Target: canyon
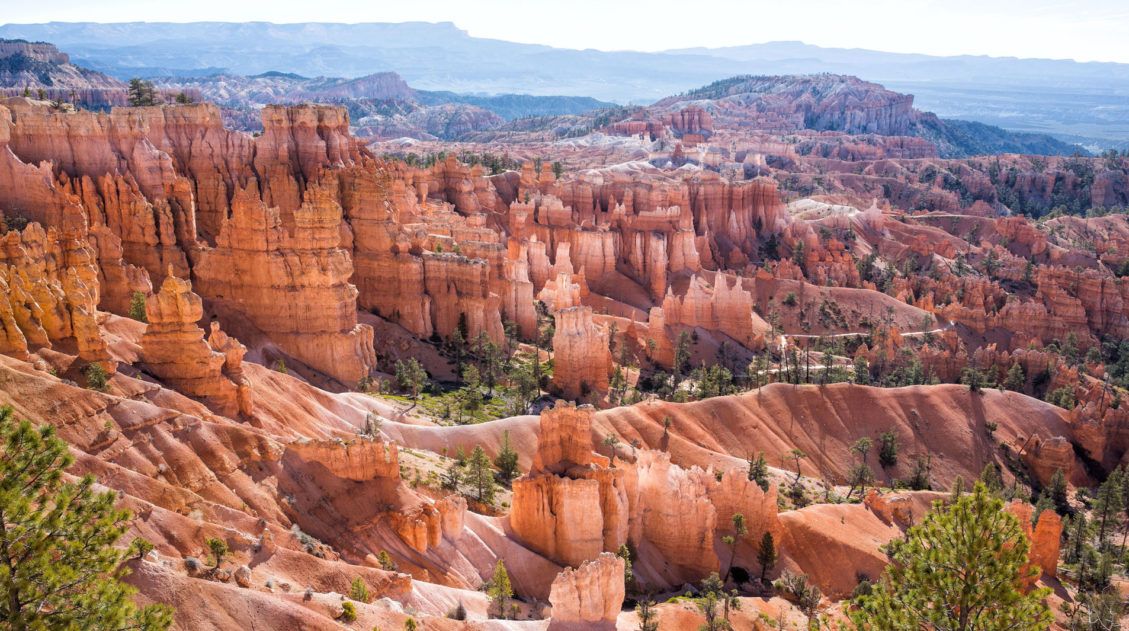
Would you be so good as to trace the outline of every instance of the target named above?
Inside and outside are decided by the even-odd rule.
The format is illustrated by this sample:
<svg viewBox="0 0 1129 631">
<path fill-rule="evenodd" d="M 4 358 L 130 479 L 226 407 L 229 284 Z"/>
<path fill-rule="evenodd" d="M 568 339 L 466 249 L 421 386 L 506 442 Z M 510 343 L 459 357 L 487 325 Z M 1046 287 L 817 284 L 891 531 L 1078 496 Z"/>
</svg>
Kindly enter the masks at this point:
<svg viewBox="0 0 1129 631">
<path fill-rule="evenodd" d="M 227 108 L 208 102 L 82 110 L 19 94 L 0 98 L 0 400 L 20 418 L 55 427 L 76 459 L 68 475 L 92 474 L 133 513 L 128 534 L 151 541 L 154 550 L 127 563 L 140 601 L 173 604 L 176 628 L 403 628 L 409 619 L 428 628 L 634 629 L 634 603 L 653 595 L 660 628 L 696 628 L 703 618 L 690 598 L 714 572 L 736 595 L 735 628 L 767 628 L 766 619 L 802 626 L 809 614 L 770 581 L 800 574 L 818 589 L 821 614 L 841 621 L 859 584 L 875 582 L 891 561 L 884 548 L 953 498 L 950 489 L 994 470 L 1030 546 L 1031 586 L 1059 586 L 1064 522 L 1054 508 L 1033 502 L 1059 478 L 1074 490 L 1092 488 L 1126 462 L 1129 311 L 1129 158 L 1019 155 L 951 157 L 932 116 L 912 109 L 912 99 L 857 80 L 820 74 L 800 80 L 741 78 L 596 121 L 572 138 L 528 126 L 507 139 L 467 132 L 458 141 L 361 138 L 348 106 L 264 103 L 254 133 L 233 128 Z M 388 76 L 358 86 L 329 82 L 310 94 L 374 90 L 411 98 L 406 84 Z M 201 570 L 210 537 L 229 545 L 226 573 Z M 273 102 L 296 99 L 292 78 L 264 77 L 258 84 Z M 898 444 L 894 459 L 858 446 L 862 439 Z M 493 578 L 501 566 L 514 592 L 497 597 Z M 766 566 L 758 547 L 774 540 L 779 559 Z M 859 489 L 852 477 L 861 464 L 875 477 Z M 359 579 L 372 598 L 344 600 Z M 37 44 L 18 54 L 62 55 Z"/>
</svg>

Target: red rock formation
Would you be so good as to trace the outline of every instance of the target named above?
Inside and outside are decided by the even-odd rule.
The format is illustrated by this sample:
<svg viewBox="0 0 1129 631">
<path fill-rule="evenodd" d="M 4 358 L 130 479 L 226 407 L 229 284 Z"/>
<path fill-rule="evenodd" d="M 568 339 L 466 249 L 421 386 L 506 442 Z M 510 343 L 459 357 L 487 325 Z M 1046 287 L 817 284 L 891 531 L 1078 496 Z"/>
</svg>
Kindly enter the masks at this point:
<svg viewBox="0 0 1129 631">
<path fill-rule="evenodd" d="M 79 357 L 88 362 L 100 362 L 108 369 L 114 369 L 98 326 L 98 311 L 99 283 L 94 253 L 81 236 L 81 232 L 60 232 L 54 227 L 46 231 L 38 224 L 32 223 L 21 232 L 9 231 L 0 244 L 0 319 L 3 323 L 0 351 L 24 359 L 33 347 L 51 347 L 53 342 L 69 342 L 75 344 Z"/>
<path fill-rule="evenodd" d="M 638 526 L 639 540 L 646 541 L 655 552 L 656 566 L 649 569 L 657 575 L 656 581 L 670 585 L 678 585 L 701 578 L 716 570 L 720 564 L 714 548 L 714 538 L 719 526 L 716 509 L 711 502 L 707 491 L 708 479 L 700 470 L 688 471 L 671 464 L 669 455 L 661 452 L 645 451 L 640 454 L 636 467 L 638 472 Z"/>
<path fill-rule="evenodd" d="M 709 113 L 701 107 L 695 106 L 690 106 L 666 116 L 663 122 L 673 130 L 676 136 L 681 137 L 686 134 L 695 134 L 707 138 L 713 132 L 713 121 Z"/>
<path fill-rule="evenodd" d="M 1061 436 L 1056 436 L 1045 439 L 1035 436 L 1030 438 L 1022 454 L 1024 460 L 1040 485 L 1047 486 L 1057 471 L 1062 471 L 1066 480 L 1071 480 L 1074 472 L 1073 467 L 1075 459 L 1074 448 L 1066 438 Z"/>
<path fill-rule="evenodd" d="M 1057 573 L 1063 524 L 1060 517 L 1052 510 L 1045 510 L 1038 515 L 1037 522 L 1033 528 L 1033 508 L 1029 503 L 1014 501 L 1007 505 L 1006 509 L 1016 517 L 1030 544 L 1028 555 L 1028 567 L 1038 568 L 1039 573 L 1030 580 L 1024 583 L 1029 590 L 1040 575 L 1055 577 Z"/>
<path fill-rule="evenodd" d="M 557 631 L 600 629 L 614 630 L 625 596 L 625 561 L 612 553 L 602 553 L 593 560 L 583 563 L 577 569 L 567 568 L 554 579 L 549 598 L 552 609 L 549 629 Z"/>
<path fill-rule="evenodd" d="M 365 440 L 358 440 L 350 442 L 330 441 L 301 441 L 289 444 L 286 449 L 305 461 L 316 463 L 338 478 L 363 482 L 377 479 L 400 480 L 398 446 L 394 443 Z"/>
<path fill-rule="evenodd" d="M 573 567 L 595 558 L 602 551 L 614 551 L 627 540 L 628 528 L 628 500 L 623 468 L 608 468 L 606 459 L 592 454 L 591 435 L 591 420 L 594 410 L 587 406 L 579 408 L 559 402 L 556 408 L 541 413 L 541 436 L 531 473 L 514 481 L 510 524 L 518 538 L 535 550 L 555 561 Z"/>
<path fill-rule="evenodd" d="M 218 321 L 213 321 L 210 325 L 208 343 L 212 350 L 224 354 L 223 375 L 237 386 L 237 399 L 239 411 L 243 416 L 249 417 L 253 415 L 253 396 L 249 379 L 244 372 L 242 364 L 246 349 L 239 341 L 223 332 Z"/>
<path fill-rule="evenodd" d="M 292 233 L 284 229 L 278 208 L 268 208 L 255 193 L 254 185 L 238 190 L 232 201 L 232 217 L 224 220 L 215 248 L 202 252 L 195 272 L 200 293 L 233 306 L 288 354 L 306 364 L 349 385 L 357 383 L 375 364 L 372 327 L 356 323 L 356 288 L 347 282 L 352 273 L 350 253 L 338 246 L 341 215 L 340 206 L 327 195 L 334 182 L 328 181 L 307 192 L 307 199 L 293 214 L 295 225 Z"/>
<path fill-rule="evenodd" d="M 237 382 L 228 376 L 234 369 L 238 379 L 241 375 L 242 350 L 238 342 L 229 338 L 228 343 L 239 347 L 230 349 L 234 368 L 227 369 L 228 355 L 214 350 L 204 339 L 204 333 L 197 323 L 203 316 L 203 305 L 199 296 L 192 292 L 190 282 L 176 277 L 170 270 L 158 293 L 148 298 L 145 307 L 147 326 L 141 341 L 141 357 L 147 370 L 174 389 L 188 396 L 202 398 L 217 412 L 229 416 L 252 413 L 249 388 L 243 380 Z"/>
<path fill-rule="evenodd" d="M 530 473 L 544 473 L 563 474 L 573 467 L 586 467 L 599 458 L 593 452 L 591 436 L 591 424 L 594 411 L 589 405 L 578 407 L 561 402 L 554 408 L 543 412 L 540 417 L 540 434 Z"/>
<path fill-rule="evenodd" d="M 264 135 L 255 139 L 222 129 L 218 108 L 208 105 L 117 110 L 110 114 L 53 112 L 20 99 L 11 99 L 0 121 L 8 149 L 3 162 L 26 186 L 0 189 L 0 203 L 14 203 L 55 226 L 85 208 L 105 279 L 130 282 L 110 285 L 117 291 L 106 303 L 119 310 L 128 305 L 128 294 L 144 286 L 126 262 L 145 268 L 153 278 L 161 278 L 170 264 L 180 277 L 188 275 L 190 259 L 198 289 L 205 298 L 230 305 L 291 356 L 350 385 L 368 373 L 375 362 L 370 329 L 357 324 L 350 252 L 340 246 L 343 232 L 339 182 L 327 166 L 358 164 L 364 154 L 348 135 L 348 119 L 340 109 L 307 107 L 264 109 Z M 20 161 L 52 160 L 38 171 Z M 216 239 L 216 249 L 203 246 L 197 238 Z M 246 178 L 252 164 L 259 179 Z M 227 327 L 243 334 L 243 326 Z"/>
<path fill-rule="evenodd" d="M 552 343 L 554 364 L 553 385 L 563 398 L 574 400 L 584 399 L 594 393 L 599 397 L 608 390 L 612 361 L 606 329 L 593 321 L 591 308 L 580 306 L 560 310 L 555 315 L 556 325 Z"/>
<path fill-rule="evenodd" d="M 678 298 L 670 291 L 663 302 L 662 310 L 667 324 L 679 324 L 689 327 L 699 327 L 724 333 L 749 349 L 758 350 L 764 347 L 764 336 L 770 328 L 754 311 L 754 298 L 752 293 L 744 288 L 742 278 L 717 273 L 714 277 L 714 287 L 710 287 L 697 275 L 693 276 L 684 294 Z"/>
</svg>

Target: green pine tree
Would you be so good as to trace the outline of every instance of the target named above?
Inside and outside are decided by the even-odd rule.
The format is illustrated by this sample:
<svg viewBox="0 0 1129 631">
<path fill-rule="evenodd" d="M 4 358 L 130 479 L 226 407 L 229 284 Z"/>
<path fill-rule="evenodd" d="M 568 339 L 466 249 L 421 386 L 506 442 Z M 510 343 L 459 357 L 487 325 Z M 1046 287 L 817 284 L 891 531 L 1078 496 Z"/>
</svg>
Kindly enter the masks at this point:
<svg viewBox="0 0 1129 631">
<path fill-rule="evenodd" d="M 474 490 L 473 499 L 482 504 L 492 504 L 496 489 L 493 472 L 490 461 L 481 446 L 476 446 L 467 463 L 467 468 L 465 480 Z"/>
<path fill-rule="evenodd" d="M 987 490 L 993 493 L 999 493 L 1003 488 L 1003 481 L 1001 477 L 999 467 L 993 463 L 988 463 L 982 470 L 978 481 L 983 484 Z"/>
<path fill-rule="evenodd" d="M 860 596 L 849 616 L 861 631 L 914 631 L 925 628 L 959 631 L 1046 630 L 1054 617 L 1045 601 L 1049 590 L 1038 589 L 1025 594 L 1020 590 L 1020 580 L 1038 570 L 1025 570 L 1029 543 L 1017 519 L 1003 509 L 1003 501 L 990 493 L 982 483 L 978 483 L 971 494 L 962 495 L 947 507 L 938 502 L 920 524 L 908 530 L 906 537 L 890 546 L 894 561 L 869 595 Z"/>
<path fill-rule="evenodd" d="M 653 600 L 647 599 L 642 599 L 636 606 L 635 610 L 639 619 L 639 626 L 637 631 L 659 631 L 659 626 L 656 613 L 654 608 L 655 604 Z"/>
<path fill-rule="evenodd" d="M 1004 384 L 1004 388 L 1011 391 L 1022 392 L 1026 383 L 1026 376 L 1022 367 L 1016 361 L 1009 369 L 1005 378 Z"/>
<path fill-rule="evenodd" d="M 891 430 L 883 433 L 879 435 L 879 451 L 878 455 L 880 464 L 885 470 L 896 466 L 898 462 L 898 441 L 896 433 Z"/>
<path fill-rule="evenodd" d="M 748 529 L 744 515 L 741 513 L 733 513 L 731 520 L 734 531 L 734 535 L 726 535 L 722 537 L 722 541 L 730 547 L 729 559 L 727 563 L 725 572 L 722 578 L 723 582 L 727 581 L 732 570 L 732 564 L 736 555 L 736 548 L 741 539 L 748 534 Z"/>
<path fill-rule="evenodd" d="M 76 482 L 65 482 L 61 474 L 73 461 L 64 442 L 57 438 L 52 427 L 33 428 L 27 421 L 16 422 L 9 407 L 0 408 L 0 594 L 0 627 L 20 631 L 88 629 L 105 630 L 129 628 L 147 631 L 169 628 L 172 622 L 172 609 L 162 604 L 138 608 L 130 599 L 136 590 L 122 583 L 120 565 L 130 551 L 113 547 L 125 530 L 131 514 L 115 508 L 115 492 L 95 493 L 93 477 L 87 476 Z"/>
<path fill-rule="evenodd" d="M 363 578 L 359 576 L 354 578 L 351 584 L 349 597 L 353 600 L 364 603 L 368 603 L 370 600 L 370 596 L 367 585 Z"/>
<path fill-rule="evenodd" d="M 1056 469 L 1047 487 L 1043 492 L 1050 500 L 1055 511 L 1060 515 L 1064 516 L 1071 512 L 1071 508 L 1068 499 L 1068 490 L 1064 472 L 1060 469 Z"/>
<path fill-rule="evenodd" d="M 136 290 L 131 296 L 129 311 L 129 317 L 140 322 L 147 322 L 146 305 L 147 300 L 145 293 Z"/>
<path fill-rule="evenodd" d="M 773 536 L 771 532 L 766 531 L 762 536 L 757 555 L 757 559 L 761 567 L 761 571 L 760 578 L 762 582 L 766 579 L 767 575 L 776 564 L 778 556 Z"/>
<path fill-rule="evenodd" d="M 1119 466 L 1107 478 L 1099 488 L 1093 506 L 1092 519 L 1097 529 L 1097 539 L 1099 548 L 1104 552 L 1108 550 L 1109 544 L 1109 536 L 1113 531 L 1119 518 L 1123 503 L 1122 488 L 1122 478 L 1125 474 Z"/>
<path fill-rule="evenodd" d="M 395 365 L 395 377 L 400 390 L 408 394 L 410 399 L 414 400 L 418 398 L 422 390 L 426 387 L 428 379 L 427 373 L 420 362 L 414 358 L 410 358 L 406 360 L 398 360 Z"/>
<path fill-rule="evenodd" d="M 759 452 L 755 459 L 750 455 L 748 462 L 748 480 L 756 482 L 763 491 L 767 491 L 769 487 L 768 465 L 763 452 Z"/>
<path fill-rule="evenodd" d="M 509 575 L 505 566 L 502 560 L 498 559 L 491 579 L 488 585 L 487 593 L 491 600 L 491 605 L 494 610 L 498 612 L 498 616 L 504 618 L 507 612 L 507 602 L 513 595 L 512 587 Z"/>
<path fill-rule="evenodd" d="M 216 538 L 208 538 L 206 543 L 213 556 L 215 568 L 219 568 L 228 552 L 228 545 L 224 540 Z"/>
<path fill-rule="evenodd" d="M 624 581 L 625 585 L 625 589 L 629 594 L 634 590 L 634 575 L 632 567 L 632 557 L 630 548 L 626 544 L 622 544 L 616 551 L 616 555 L 623 559 L 625 564 Z"/>
<path fill-rule="evenodd" d="M 699 631 L 730 631 L 732 627 L 719 607 L 727 604 L 728 598 L 724 591 L 724 584 L 716 572 L 704 580 L 701 587 L 701 593 L 696 603 L 705 620 L 705 624 L 699 626 Z"/>
<path fill-rule="evenodd" d="M 511 447 L 508 430 L 503 432 L 503 442 L 500 451 L 494 460 L 494 464 L 499 471 L 504 481 L 508 483 L 514 479 L 520 472 L 518 466 L 519 457 L 516 451 Z"/>
</svg>

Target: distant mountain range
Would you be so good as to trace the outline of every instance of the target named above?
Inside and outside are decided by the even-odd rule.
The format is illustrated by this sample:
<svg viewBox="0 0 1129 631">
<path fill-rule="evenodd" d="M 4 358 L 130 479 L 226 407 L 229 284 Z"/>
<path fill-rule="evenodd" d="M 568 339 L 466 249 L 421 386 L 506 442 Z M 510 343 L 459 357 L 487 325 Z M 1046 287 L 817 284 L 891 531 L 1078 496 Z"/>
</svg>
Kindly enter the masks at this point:
<svg viewBox="0 0 1129 631">
<path fill-rule="evenodd" d="M 529 95 L 525 94 L 465 95 L 447 91 L 414 90 L 395 72 L 381 72 L 354 78 L 326 77 L 309 78 L 290 72 L 270 71 L 258 75 L 212 74 L 197 77 L 175 76 L 150 78 L 167 101 L 182 92 L 192 100 L 204 100 L 221 105 L 226 124 L 235 128 L 254 131 L 261 128 L 260 108 L 265 104 L 311 102 L 343 104 L 349 111 L 355 131 L 360 136 L 455 140 L 468 133 L 500 128 L 508 121 L 524 117 L 570 115 L 616 106 L 590 97 Z M 0 96 L 22 96 L 71 103 L 85 108 L 102 109 L 129 103 L 126 82 L 70 62 L 69 56 L 50 43 L 0 39 Z"/>
<path fill-rule="evenodd" d="M 911 136 L 928 140 L 942 157 L 965 157 L 976 155 L 1011 153 L 1050 155 L 1069 155 L 1079 151 L 1077 146 L 1043 134 L 1010 131 L 978 122 L 942 118 L 933 113 L 914 108 L 914 96 L 894 91 L 876 83 L 861 80 L 853 76 L 822 73 L 812 75 L 736 76 L 659 101 L 649 108 L 652 114 L 670 114 L 689 105 L 701 107 L 710 114 L 712 125 L 718 128 L 776 129 L 786 132 L 795 130 L 836 131 L 854 135 Z"/>
<path fill-rule="evenodd" d="M 152 79 L 160 90 L 174 93 L 183 91 L 194 99 L 214 102 L 224 107 L 228 122 L 238 128 L 256 130 L 260 127 L 259 108 L 265 104 L 309 101 L 340 104 L 348 109 L 357 134 L 363 136 L 455 140 L 468 133 L 499 128 L 507 121 L 524 117 L 578 114 L 615 105 L 588 97 L 554 96 L 534 96 L 522 94 L 507 94 L 488 96 L 458 94 L 453 92 L 414 90 L 395 72 L 382 72 L 353 79 L 321 77 L 309 78 L 297 74 L 273 71 L 253 76 L 223 74 L 200 77 L 157 77 Z"/>
<path fill-rule="evenodd" d="M 466 140 L 515 133 L 537 132 L 548 138 L 611 130 L 610 125 L 632 119 L 654 128 L 683 119 L 686 106 L 707 112 L 707 127 L 758 130 L 785 133 L 806 130 L 841 132 L 846 134 L 925 138 L 936 149 L 900 148 L 904 155 L 937 155 L 952 157 L 999 153 L 1070 155 L 1080 148 L 1047 135 L 1010 131 L 976 122 L 946 119 L 914 108 L 914 97 L 853 76 L 824 73 L 800 75 L 738 75 L 659 100 L 646 110 L 621 107 L 589 97 L 514 94 L 474 95 L 414 89 L 396 72 L 381 72 L 354 78 L 314 77 L 274 70 L 251 76 L 223 73 L 192 77 L 174 75 L 151 78 L 166 99 L 181 93 L 193 100 L 204 100 L 221 105 L 226 123 L 242 130 L 260 130 L 260 108 L 265 104 L 308 102 L 336 103 L 347 107 L 356 134 L 376 139 L 410 137 L 425 140 Z M 126 88 L 122 81 L 72 63 L 68 55 L 50 43 L 0 39 L 0 94 L 24 94 L 98 108 L 126 103 Z"/>
<path fill-rule="evenodd" d="M 122 79 L 134 76 L 196 76 L 222 73 L 255 75 L 270 71 L 292 72 L 305 76 L 340 76 L 354 78 L 385 71 L 396 71 L 417 89 L 486 94 L 575 95 L 622 103 L 646 103 L 730 76 L 745 74 L 805 74 L 825 72 L 854 75 L 917 96 L 917 106 L 945 117 L 973 120 L 1015 130 L 1046 133 L 1096 149 L 1129 146 L 1129 64 L 1098 63 L 975 56 L 944 57 L 816 47 L 794 41 L 712 49 L 699 48 L 650 53 L 563 49 L 472 37 L 451 23 L 351 24 L 315 23 L 55 23 L 0 26 L 0 36 L 49 41 L 72 53 L 79 63 Z"/>
</svg>

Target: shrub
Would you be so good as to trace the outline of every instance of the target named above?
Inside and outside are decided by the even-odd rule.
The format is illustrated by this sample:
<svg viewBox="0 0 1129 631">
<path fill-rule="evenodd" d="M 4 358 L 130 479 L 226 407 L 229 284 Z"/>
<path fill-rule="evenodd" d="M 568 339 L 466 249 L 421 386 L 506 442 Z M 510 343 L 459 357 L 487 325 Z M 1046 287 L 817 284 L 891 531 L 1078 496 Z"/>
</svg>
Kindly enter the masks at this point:
<svg viewBox="0 0 1129 631">
<path fill-rule="evenodd" d="M 346 601 L 342 603 L 342 610 L 338 618 L 340 620 L 346 623 L 354 622 L 357 618 L 356 606 L 350 601 Z"/>
<path fill-rule="evenodd" d="M 142 292 L 136 291 L 132 293 L 129 309 L 129 317 L 140 322 L 147 322 L 146 307 L 146 295 Z"/>
<path fill-rule="evenodd" d="M 94 390 L 101 392 L 105 392 L 108 390 L 109 374 L 100 364 L 95 362 L 89 364 L 82 370 L 86 380 L 88 388 Z"/>
<path fill-rule="evenodd" d="M 448 611 L 447 617 L 451 619 L 463 621 L 467 619 L 467 611 L 461 600 L 460 600 L 457 606 L 449 612 Z"/>
<path fill-rule="evenodd" d="M 154 544 L 146 539 L 142 538 L 134 538 L 131 542 L 129 549 L 131 553 L 135 558 L 142 559 L 154 549 Z"/>
<path fill-rule="evenodd" d="M 370 602 L 370 595 L 365 581 L 359 575 L 351 582 L 349 597 L 353 600 L 364 603 Z"/>
<path fill-rule="evenodd" d="M 209 538 L 206 543 L 214 559 L 214 566 L 212 567 L 219 568 L 228 551 L 228 546 L 224 540 L 216 538 Z"/>
<path fill-rule="evenodd" d="M 896 434 L 892 431 L 886 431 L 879 435 L 879 450 L 878 454 L 880 465 L 884 468 L 891 468 L 897 465 L 898 459 L 898 444 Z"/>
<path fill-rule="evenodd" d="M 1069 410 L 1073 409 L 1076 404 L 1075 396 L 1072 388 L 1068 386 L 1064 386 L 1049 392 L 1046 396 L 1046 401 L 1051 404 Z"/>
<path fill-rule="evenodd" d="M 381 550 L 377 557 L 378 562 L 381 568 L 386 571 L 397 571 L 398 567 L 397 565 L 386 550 Z"/>
</svg>

